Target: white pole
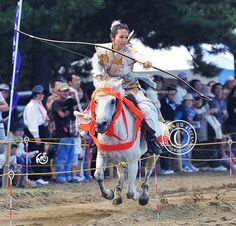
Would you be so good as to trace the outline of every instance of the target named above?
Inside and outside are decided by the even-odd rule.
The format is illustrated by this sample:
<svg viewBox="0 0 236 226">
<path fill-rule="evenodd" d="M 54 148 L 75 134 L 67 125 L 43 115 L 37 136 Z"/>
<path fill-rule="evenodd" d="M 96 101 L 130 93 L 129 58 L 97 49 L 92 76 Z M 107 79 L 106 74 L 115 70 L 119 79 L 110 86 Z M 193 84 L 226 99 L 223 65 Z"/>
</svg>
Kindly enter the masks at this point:
<svg viewBox="0 0 236 226">
<path fill-rule="evenodd" d="M 18 53 L 18 48 L 19 36 L 19 32 L 17 32 L 16 35 L 16 43 L 15 48 L 16 48 L 15 52 L 14 61 L 12 77 L 11 95 L 10 98 L 9 115 L 7 130 L 7 133 L 11 132 L 10 131 L 11 118 L 12 108 L 13 98 L 15 82 L 16 65 L 16 61 Z M 21 15 L 22 7 L 23 0 L 21 0 L 16 4 L 19 4 L 19 15 L 17 27 L 17 30 L 20 30 Z M 14 31 L 16 27 L 15 28 L 15 23 L 14 26 Z"/>
<path fill-rule="evenodd" d="M 9 114 L 7 130 L 7 136 L 9 140 L 10 134 L 10 129 L 11 119 L 12 107 L 14 90 L 15 82 L 15 78 L 16 66 L 17 60 L 16 62 L 18 51 L 19 34 L 17 31 L 16 36 L 16 40 L 14 62 L 13 66 L 12 81 L 11 94 L 10 99 Z M 7 148 L 6 152 L 5 150 L 6 161 L 4 169 L 4 174 L 8 173 L 9 169 L 9 164 L 10 150 L 7 150 L 10 148 Z M 19 10 L 17 28 L 19 31 L 20 29 L 21 14 L 22 8 L 22 4 L 23 0 L 21 0 L 16 4 L 19 4 Z M 4 176 L 2 180 L 2 188 L 6 187 L 7 185 L 7 175 L 6 177 Z M 15 25 L 15 19 L 14 21 L 14 32 L 16 28 Z M 8 146 L 10 145 L 9 143 Z M 17 17 L 17 14 L 16 15 Z"/>
</svg>

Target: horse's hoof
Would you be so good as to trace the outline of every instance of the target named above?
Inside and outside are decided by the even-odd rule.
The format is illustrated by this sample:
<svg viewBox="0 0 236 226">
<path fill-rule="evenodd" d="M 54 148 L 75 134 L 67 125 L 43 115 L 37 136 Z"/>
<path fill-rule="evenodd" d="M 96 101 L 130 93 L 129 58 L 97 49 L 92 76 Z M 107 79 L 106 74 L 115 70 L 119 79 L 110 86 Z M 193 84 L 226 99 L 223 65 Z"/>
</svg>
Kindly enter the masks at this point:
<svg viewBox="0 0 236 226">
<path fill-rule="evenodd" d="M 102 194 L 102 197 L 107 198 L 105 199 L 112 200 L 114 197 L 114 192 L 111 190 L 109 190 L 109 192 L 105 194 Z"/>
<path fill-rule="evenodd" d="M 126 194 L 126 195 L 128 199 L 134 199 L 134 193 L 133 192 L 131 193 L 132 192 Z"/>
<path fill-rule="evenodd" d="M 122 197 L 119 197 L 113 200 L 113 205 L 118 205 L 122 204 L 123 200 L 122 201 Z"/>
<path fill-rule="evenodd" d="M 147 204 L 148 204 L 149 200 L 149 196 L 145 194 L 142 194 L 139 198 L 139 204 L 143 206 Z"/>
</svg>

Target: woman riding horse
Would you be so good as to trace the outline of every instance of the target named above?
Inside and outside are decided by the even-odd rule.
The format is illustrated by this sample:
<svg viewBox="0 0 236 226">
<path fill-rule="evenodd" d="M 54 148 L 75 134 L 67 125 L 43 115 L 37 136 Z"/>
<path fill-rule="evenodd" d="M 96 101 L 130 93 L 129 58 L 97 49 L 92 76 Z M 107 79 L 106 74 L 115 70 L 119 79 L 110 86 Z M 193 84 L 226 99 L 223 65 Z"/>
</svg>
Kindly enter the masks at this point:
<svg viewBox="0 0 236 226">
<path fill-rule="evenodd" d="M 138 81 L 134 77 L 133 68 L 136 61 L 130 59 L 119 54 L 106 49 L 100 47 L 96 47 L 96 53 L 93 58 L 93 62 L 94 78 L 98 81 L 106 80 L 109 78 L 115 78 L 123 80 L 122 86 L 125 91 L 127 95 L 131 93 L 135 97 L 137 104 L 140 109 L 144 114 L 145 120 L 146 138 L 148 146 L 149 153 L 154 154 L 161 154 L 161 147 L 155 138 L 157 137 L 156 132 L 158 129 L 157 122 L 159 118 L 160 112 L 157 106 L 148 99 L 144 94 L 140 86 Z M 128 44 L 129 30 L 127 25 L 118 21 L 113 21 L 111 28 L 111 32 L 110 36 L 112 43 L 102 44 L 104 47 L 111 48 L 115 50 L 133 58 L 142 63 L 144 68 L 147 69 L 151 67 L 152 65 L 150 61 L 144 61 L 134 48 Z"/>
</svg>

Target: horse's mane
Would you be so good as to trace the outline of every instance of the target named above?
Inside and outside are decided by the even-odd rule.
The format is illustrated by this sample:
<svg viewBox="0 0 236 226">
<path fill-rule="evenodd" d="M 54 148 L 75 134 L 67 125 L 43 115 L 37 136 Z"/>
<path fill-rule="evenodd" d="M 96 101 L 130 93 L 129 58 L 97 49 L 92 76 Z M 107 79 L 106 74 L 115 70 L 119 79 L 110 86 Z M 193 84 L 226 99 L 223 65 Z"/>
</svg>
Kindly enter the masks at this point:
<svg viewBox="0 0 236 226">
<path fill-rule="evenodd" d="M 123 90 L 121 83 L 122 85 L 122 81 L 120 80 L 115 79 L 111 79 L 109 80 L 104 80 L 96 83 L 96 89 L 99 88 L 112 88 L 118 92 L 120 92 L 121 96 L 124 96 L 125 94 L 124 88 Z"/>
</svg>

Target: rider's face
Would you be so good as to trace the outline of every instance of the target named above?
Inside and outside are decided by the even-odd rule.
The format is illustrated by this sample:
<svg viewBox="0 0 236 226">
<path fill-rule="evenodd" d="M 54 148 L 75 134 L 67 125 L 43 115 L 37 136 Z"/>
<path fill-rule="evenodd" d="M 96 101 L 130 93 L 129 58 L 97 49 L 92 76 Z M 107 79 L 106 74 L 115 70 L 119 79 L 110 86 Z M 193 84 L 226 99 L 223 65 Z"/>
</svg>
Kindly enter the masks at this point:
<svg viewBox="0 0 236 226">
<path fill-rule="evenodd" d="M 124 48 L 128 43 L 128 31 L 125 29 L 119 29 L 118 28 L 117 33 L 112 39 L 113 46 L 114 50 L 118 50 L 118 51 Z"/>
</svg>

